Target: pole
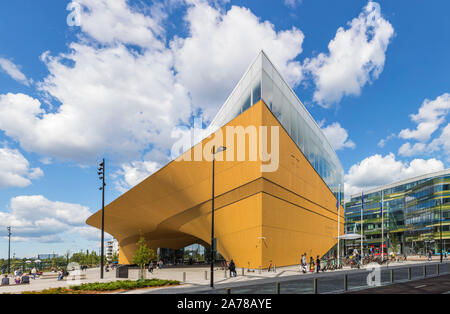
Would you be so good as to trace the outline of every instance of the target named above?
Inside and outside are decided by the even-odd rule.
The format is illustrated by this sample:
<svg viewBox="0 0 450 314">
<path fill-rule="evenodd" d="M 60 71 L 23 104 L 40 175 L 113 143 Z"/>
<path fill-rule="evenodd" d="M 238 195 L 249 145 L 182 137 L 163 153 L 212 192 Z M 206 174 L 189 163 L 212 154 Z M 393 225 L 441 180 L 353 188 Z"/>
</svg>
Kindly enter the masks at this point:
<svg viewBox="0 0 450 314">
<path fill-rule="evenodd" d="M 442 206 L 443 198 L 441 198 L 440 201 L 440 246 L 441 250 L 440 259 L 440 263 L 444 262 L 443 261 L 443 251 L 442 234 Z"/>
<path fill-rule="evenodd" d="M 215 146 L 213 146 L 213 154 L 212 159 L 213 157 L 212 164 L 212 201 L 211 226 L 211 259 L 210 264 L 211 262 L 210 269 L 211 274 L 210 279 L 210 287 L 214 289 L 214 180 L 215 160 Z"/>
<path fill-rule="evenodd" d="M 381 244 L 381 256 L 382 256 L 381 260 L 384 261 L 384 246 L 383 248 L 384 242 L 384 221 L 383 206 L 384 196 L 384 192 L 382 189 L 381 194 L 381 219 L 382 217 L 381 224 L 382 231 L 381 234 L 382 239 Z"/>
<path fill-rule="evenodd" d="M 360 256 L 363 256 L 363 216 L 364 204 L 363 193 L 362 191 L 361 198 L 361 249 Z"/>
<path fill-rule="evenodd" d="M 8 272 L 7 272 L 9 275 L 10 271 L 10 247 L 11 231 L 11 226 L 9 226 L 7 227 L 8 233 Z"/>
<path fill-rule="evenodd" d="M 103 279 L 104 277 L 104 208 L 105 188 L 105 159 L 103 159 L 102 164 L 103 164 L 102 168 L 103 172 L 102 181 L 102 217 L 101 236 L 101 261 L 100 265 L 101 267 L 100 278 Z"/>
<path fill-rule="evenodd" d="M 340 263 L 339 259 L 340 261 L 340 190 L 341 187 L 339 183 L 338 201 L 337 203 L 338 219 L 338 235 L 337 252 L 337 261 L 338 267 Z M 345 203 L 344 201 L 344 205 L 345 207 Z"/>
</svg>

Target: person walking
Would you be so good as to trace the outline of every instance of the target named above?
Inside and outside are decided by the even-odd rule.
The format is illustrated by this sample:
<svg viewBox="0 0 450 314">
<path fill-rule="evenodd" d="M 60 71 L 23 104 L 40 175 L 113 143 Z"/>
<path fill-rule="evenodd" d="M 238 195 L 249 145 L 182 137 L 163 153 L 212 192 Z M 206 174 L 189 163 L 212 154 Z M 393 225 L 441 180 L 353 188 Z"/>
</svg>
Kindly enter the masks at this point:
<svg viewBox="0 0 450 314">
<path fill-rule="evenodd" d="M 317 255 L 316 260 L 316 272 L 319 273 L 320 269 L 320 259 L 319 255 Z"/>
<path fill-rule="evenodd" d="M 314 273 L 314 267 L 315 265 L 313 257 L 311 255 L 310 260 L 310 272 Z"/>
<path fill-rule="evenodd" d="M 432 259 L 432 252 L 433 251 L 429 250 L 428 255 L 428 260 L 431 261 Z"/>
<path fill-rule="evenodd" d="M 148 271 L 151 273 L 153 273 L 154 267 L 153 261 L 151 261 L 149 265 Z"/>
<path fill-rule="evenodd" d="M 237 276 L 236 267 L 234 262 L 233 259 L 231 259 L 228 267 L 230 271 L 230 277 L 235 277 Z"/>
<path fill-rule="evenodd" d="M 306 274 L 307 268 L 306 253 L 304 253 L 301 258 L 301 270 L 304 274 L 305 272 Z"/>
<path fill-rule="evenodd" d="M 33 276 L 33 280 L 37 279 L 36 278 L 36 272 L 37 272 L 35 267 L 33 267 L 31 271 L 31 275 Z"/>
</svg>

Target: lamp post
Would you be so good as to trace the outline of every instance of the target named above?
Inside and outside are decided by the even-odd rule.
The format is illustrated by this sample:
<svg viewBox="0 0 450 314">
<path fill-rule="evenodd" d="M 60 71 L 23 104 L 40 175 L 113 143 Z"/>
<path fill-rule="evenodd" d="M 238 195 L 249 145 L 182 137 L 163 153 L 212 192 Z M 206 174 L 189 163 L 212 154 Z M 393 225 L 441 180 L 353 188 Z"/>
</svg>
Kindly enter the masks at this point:
<svg viewBox="0 0 450 314">
<path fill-rule="evenodd" d="M 101 232 L 101 254 L 100 269 L 101 267 L 100 274 L 100 278 L 103 279 L 104 275 L 103 276 L 104 260 L 104 206 L 105 186 L 106 186 L 105 181 L 105 159 L 103 159 L 103 160 L 99 165 L 98 171 L 99 179 L 101 180 L 102 184 L 102 186 L 98 189 L 102 191 L 102 211 Z"/>
<path fill-rule="evenodd" d="M 443 198 L 441 198 L 440 201 L 440 246 L 441 250 L 440 259 L 440 263 L 444 262 L 443 261 L 443 251 L 442 234 L 442 208 Z"/>
<path fill-rule="evenodd" d="M 8 266 L 7 270 L 8 269 L 7 273 L 9 274 L 10 272 L 10 247 L 11 231 L 11 226 L 9 226 L 7 227 L 8 235 Z"/>
<path fill-rule="evenodd" d="M 211 230 L 211 252 L 210 279 L 210 287 L 214 289 L 214 267 L 215 251 L 214 230 L 214 196 L 215 198 L 214 191 L 214 184 L 215 178 L 214 180 L 215 170 L 215 156 L 216 154 L 226 150 L 226 147 L 222 146 L 220 146 L 216 151 L 214 146 L 213 145 L 212 162 L 212 210 L 211 217 L 212 221 Z"/>
</svg>

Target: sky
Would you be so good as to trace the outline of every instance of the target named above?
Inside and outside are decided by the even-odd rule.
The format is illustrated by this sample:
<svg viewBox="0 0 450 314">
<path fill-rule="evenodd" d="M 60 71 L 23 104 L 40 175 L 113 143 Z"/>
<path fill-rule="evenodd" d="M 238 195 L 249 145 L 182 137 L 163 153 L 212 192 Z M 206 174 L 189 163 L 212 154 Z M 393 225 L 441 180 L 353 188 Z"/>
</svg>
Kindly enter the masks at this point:
<svg viewBox="0 0 450 314">
<path fill-rule="evenodd" d="M 157 0 L 119 0 L 35 1 L 18 0 L 0 2 L 0 258 L 7 256 L 6 226 L 12 226 L 12 252 L 15 256 L 32 257 L 40 254 L 99 249 L 100 231 L 85 225 L 85 219 L 101 207 L 101 195 L 96 168 L 102 157 L 107 159 L 106 188 L 107 204 L 169 162 L 171 148 L 179 131 L 193 126 L 193 119 L 201 116 L 206 127 L 257 53 L 263 49 L 318 123 L 336 151 L 345 170 L 345 197 L 377 186 L 450 167 L 450 20 L 447 15 L 450 5 L 448 1 L 411 1 L 253 0 Z"/>
</svg>

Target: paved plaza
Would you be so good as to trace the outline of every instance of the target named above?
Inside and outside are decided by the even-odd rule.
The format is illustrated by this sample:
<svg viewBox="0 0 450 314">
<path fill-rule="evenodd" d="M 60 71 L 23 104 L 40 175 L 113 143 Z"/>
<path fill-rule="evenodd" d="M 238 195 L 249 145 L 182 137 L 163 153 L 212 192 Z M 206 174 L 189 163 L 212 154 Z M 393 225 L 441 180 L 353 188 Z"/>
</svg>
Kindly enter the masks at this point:
<svg viewBox="0 0 450 314">
<path fill-rule="evenodd" d="M 349 274 L 349 287 L 364 287 L 368 271 L 364 269 L 351 269 L 347 266 L 342 269 L 315 274 L 302 274 L 297 266 L 282 267 L 270 272 L 266 270 L 249 272 L 245 269 L 237 268 L 238 277 L 229 278 L 229 272 L 219 268 L 215 269 L 214 280 L 216 288 L 212 291 L 209 287 L 210 279 L 210 271 L 208 266 L 200 267 L 184 267 L 155 269 L 153 274 L 146 271 L 147 279 L 155 278 L 180 281 L 183 285 L 166 288 L 160 288 L 144 289 L 126 292 L 127 293 L 225 293 L 227 288 L 232 288 L 233 293 L 276 293 L 275 282 L 281 282 L 281 293 L 312 293 L 313 281 L 316 276 L 319 280 L 318 293 L 342 290 L 343 284 L 343 274 Z M 71 280 L 59 281 L 55 278 L 46 278 L 50 273 L 36 280 L 30 279 L 30 285 L 20 285 L 0 286 L 0 293 L 20 293 L 26 291 L 38 291 L 50 288 L 67 287 L 75 284 L 97 282 L 108 282 L 127 279 L 117 279 L 115 270 L 104 273 L 104 279 L 100 281 L 99 268 L 92 268 L 83 272 L 87 278 L 82 280 Z M 429 263 L 425 258 L 418 258 L 404 262 L 397 262 L 389 263 L 389 266 L 382 266 L 382 282 L 389 281 L 389 269 L 396 269 L 396 280 L 407 279 L 407 267 L 412 267 L 412 277 L 421 277 L 423 270 L 423 265 L 427 265 L 427 275 L 433 275 L 436 271 L 435 264 L 438 264 L 438 258 Z M 129 280 L 137 280 L 140 272 L 136 269 L 129 269 Z M 442 267 L 442 273 L 450 271 L 450 263 L 446 260 Z M 9 280 L 13 283 L 13 277 Z"/>
</svg>

